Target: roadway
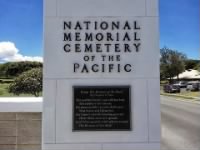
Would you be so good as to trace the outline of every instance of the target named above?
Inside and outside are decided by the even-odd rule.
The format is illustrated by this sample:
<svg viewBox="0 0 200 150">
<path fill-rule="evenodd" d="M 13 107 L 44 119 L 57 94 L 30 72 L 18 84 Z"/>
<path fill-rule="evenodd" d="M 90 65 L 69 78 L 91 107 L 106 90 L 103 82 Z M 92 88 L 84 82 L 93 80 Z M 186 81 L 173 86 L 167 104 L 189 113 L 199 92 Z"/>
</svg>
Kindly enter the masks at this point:
<svg viewBox="0 0 200 150">
<path fill-rule="evenodd" d="M 200 102 L 199 104 L 190 102 L 187 102 L 181 101 L 185 99 L 182 99 L 176 100 L 176 98 L 170 97 L 161 96 L 161 111 L 162 129 L 161 150 L 200 150 Z"/>
</svg>

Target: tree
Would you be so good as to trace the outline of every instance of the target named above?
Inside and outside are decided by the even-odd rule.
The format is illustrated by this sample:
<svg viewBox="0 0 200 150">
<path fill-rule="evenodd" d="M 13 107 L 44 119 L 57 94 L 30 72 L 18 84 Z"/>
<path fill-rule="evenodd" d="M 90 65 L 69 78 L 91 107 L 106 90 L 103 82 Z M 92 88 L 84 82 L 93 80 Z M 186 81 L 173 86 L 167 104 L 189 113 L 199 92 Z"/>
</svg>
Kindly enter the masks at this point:
<svg viewBox="0 0 200 150">
<path fill-rule="evenodd" d="M 176 75 L 178 79 L 178 75 L 185 70 L 185 65 L 184 63 L 187 58 L 185 54 L 182 53 L 175 50 L 172 50 L 166 47 L 165 47 L 160 50 L 161 56 L 160 61 L 160 65 L 161 79 L 167 79 L 169 78 L 171 83 L 171 79 Z"/>
<path fill-rule="evenodd" d="M 200 62 L 197 64 L 196 65 L 194 68 L 195 69 L 199 71 L 200 71 Z"/>
<path fill-rule="evenodd" d="M 2 75 L 3 73 L 5 77 L 15 77 L 26 71 L 30 70 L 34 68 L 42 67 L 42 63 L 40 62 L 39 62 L 23 61 L 21 62 L 8 62 L 2 65 L 1 69 Z"/>
<path fill-rule="evenodd" d="M 31 94 L 37 97 L 39 96 L 39 94 L 42 90 L 42 68 L 35 68 L 23 73 L 16 78 L 13 82 L 14 83 L 11 83 L 9 87 L 9 91 L 10 93 L 14 93 L 15 95 L 26 94 Z"/>
<path fill-rule="evenodd" d="M 191 69 L 199 69 L 197 67 L 200 62 L 199 60 L 198 60 L 189 59 L 185 61 L 185 68 L 186 70 Z"/>
<path fill-rule="evenodd" d="M 2 64 L 0 64 L 0 76 L 1 78 L 4 77 L 5 73 L 4 69 L 4 65 Z"/>
</svg>

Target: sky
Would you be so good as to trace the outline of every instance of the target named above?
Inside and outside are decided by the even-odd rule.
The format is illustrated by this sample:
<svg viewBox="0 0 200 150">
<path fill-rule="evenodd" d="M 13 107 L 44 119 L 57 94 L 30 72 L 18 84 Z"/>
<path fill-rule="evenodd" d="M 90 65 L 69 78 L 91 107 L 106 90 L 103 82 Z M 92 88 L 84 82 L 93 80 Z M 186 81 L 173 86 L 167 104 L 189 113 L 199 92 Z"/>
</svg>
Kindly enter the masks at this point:
<svg viewBox="0 0 200 150">
<path fill-rule="evenodd" d="M 9 61 L 28 60 L 32 60 L 41 61 L 41 58 L 43 54 L 42 42 L 43 24 L 43 19 L 42 21 L 43 15 L 42 0 L 0 0 L 0 63 L 2 60 Z"/>
<path fill-rule="evenodd" d="M 34 61 L 42 61 L 43 50 L 42 45 L 42 41 L 43 15 L 42 10 L 43 12 L 42 0 L 0 0 L 0 62 L 13 61 L 23 61 L 27 60 Z M 200 26 L 199 5 L 199 0 L 160 0 L 160 48 L 165 46 L 171 49 L 179 51 L 186 54 L 190 59 L 199 59 L 199 55 L 200 47 L 199 43 L 200 41 Z"/>
<path fill-rule="evenodd" d="M 200 50 L 200 8 L 199 10 L 200 6 L 199 0 L 160 0 L 160 48 L 162 48 L 165 46 L 171 49 L 177 50 L 184 53 L 189 57 L 187 58 L 199 59 L 200 55 L 199 56 Z"/>
</svg>

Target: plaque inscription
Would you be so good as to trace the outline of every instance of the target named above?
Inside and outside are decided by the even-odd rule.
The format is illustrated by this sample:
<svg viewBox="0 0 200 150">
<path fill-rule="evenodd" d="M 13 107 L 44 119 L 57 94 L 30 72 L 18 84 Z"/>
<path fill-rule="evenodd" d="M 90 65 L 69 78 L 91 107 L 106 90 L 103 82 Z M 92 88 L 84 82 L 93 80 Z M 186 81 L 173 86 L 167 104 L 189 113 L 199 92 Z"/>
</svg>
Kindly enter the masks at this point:
<svg viewBox="0 0 200 150">
<path fill-rule="evenodd" d="M 74 100 L 73 113 L 73 131 L 118 131 L 131 130 L 130 109 L 130 86 L 74 86 L 73 89 Z"/>
</svg>

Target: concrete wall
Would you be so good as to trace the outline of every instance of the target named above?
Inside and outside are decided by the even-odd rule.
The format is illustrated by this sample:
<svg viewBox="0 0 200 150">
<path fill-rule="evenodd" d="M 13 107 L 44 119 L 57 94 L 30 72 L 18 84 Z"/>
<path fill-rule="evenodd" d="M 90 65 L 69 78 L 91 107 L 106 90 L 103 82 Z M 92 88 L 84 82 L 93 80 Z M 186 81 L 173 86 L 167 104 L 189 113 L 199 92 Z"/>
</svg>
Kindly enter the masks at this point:
<svg viewBox="0 0 200 150">
<path fill-rule="evenodd" d="M 35 113 L 29 112 L 0 112 L 0 150 L 40 150 L 41 148 L 41 113 L 39 112 L 33 112 Z"/>
<path fill-rule="evenodd" d="M 41 126 L 42 98 L 35 98 L 33 97 L 29 98 L 25 97 L 22 97 L 18 98 L 0 98 L 0 150 L 41 150 Z"/>
</svg>

